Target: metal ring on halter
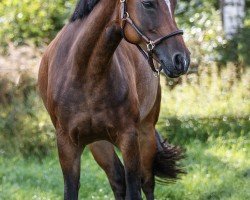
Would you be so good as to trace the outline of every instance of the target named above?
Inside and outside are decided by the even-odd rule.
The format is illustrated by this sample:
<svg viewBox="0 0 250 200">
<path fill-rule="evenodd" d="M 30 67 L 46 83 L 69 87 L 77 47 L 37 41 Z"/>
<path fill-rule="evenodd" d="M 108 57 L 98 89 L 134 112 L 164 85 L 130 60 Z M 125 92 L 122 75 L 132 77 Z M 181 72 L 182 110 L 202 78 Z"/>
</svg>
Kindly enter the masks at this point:
<svg viewBox="0 0 250 200">
<path fill-rule="evenodd" d="M 130 17 L 128 12 L 125 12 L 124 15 L 124 20 L 128 19 Z"/>
<path fill-rule="evenodd" d="M 160 75 L 160 70 L 156 69 L 157 72 L 153 72 L 153 74 L 157 79 Z"/>
<path fill-rule="evenodd" d="M 126 0 L 120 0 L 121 3 L 125 3 Z"/>
<path fill-rule="evenodd" d="M 148 51 L 152 51 L 154 49 L 155 45 L 156 44 L 152 41 L 150 41 L 147 45 L 147 49 Z"/>
</svg>

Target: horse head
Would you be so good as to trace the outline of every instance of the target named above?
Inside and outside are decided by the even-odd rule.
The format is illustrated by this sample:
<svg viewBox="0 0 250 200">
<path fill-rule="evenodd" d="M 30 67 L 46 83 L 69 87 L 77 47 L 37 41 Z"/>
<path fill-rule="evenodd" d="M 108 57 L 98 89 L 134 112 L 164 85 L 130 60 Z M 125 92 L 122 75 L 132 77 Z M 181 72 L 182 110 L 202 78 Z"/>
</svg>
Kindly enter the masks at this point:
<svg viewBox="0 0 250 200">
<path fill-rule="evenodd" d="M 182 36 L 183 31 L 178 30 L 174 14 L 177 2 L 177 0 L 121 0 L 121 22 L 124 36 L 127 41 L 136 45 L 142 50 L 150 61 L 150 56 L 159 62 L 165 74 L 172 78 L 178 77 L 186 73 L 188 70 L 190 62 L 190 53 L 186 46 Z M 154 72 L 154 68 L 152 67 Z"/>
</svg>

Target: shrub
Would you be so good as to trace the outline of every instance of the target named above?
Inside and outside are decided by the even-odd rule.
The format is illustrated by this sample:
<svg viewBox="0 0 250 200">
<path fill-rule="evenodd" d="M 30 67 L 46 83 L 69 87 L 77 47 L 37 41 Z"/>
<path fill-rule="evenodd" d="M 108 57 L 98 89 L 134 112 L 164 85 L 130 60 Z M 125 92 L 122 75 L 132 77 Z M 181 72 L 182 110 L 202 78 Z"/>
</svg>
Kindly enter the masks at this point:
<svg viewBox="0 0 250 200">
<path fill-rule="evenodd" d="M 158 124 L 161 133 L 166 134 L 168 138 L 171 142 L 183 145 L 191 142 L 195 140 L 198 140 L 204 143 L 211 139 L 216 138 L 221 138 L 228 141 L 236 139 L 241 137 L 245 139 L 250 139 L 246 137 L 250 134 L 250 120 L 248 116 L 242 117 L 230 116 L 219 116 L 217 117 L 208 117 L 202 118 L 196 117 L 187 117 L 175 118 L 163 117 Z"/>
<path fill-rule="evenodd" d="M 46 112 L 41 101 L 36 92 L 35 80 L 24 74 L 22 76 L 18 85 L 16 85 L 8 80 L 4 79 L 0 80 L 0 90 L 3 95 L 0 106 L 0 153 L 4 155 L 9 155 L 20 154 L 26 157 L 33 155 L 40 158 L 50 153 L 55 145 L 53 128 Z"/>
<path fill-rule="evenodd" d="M 14 0 L 2 0 L 0 6 L 0 25 L 1 27 L 0 32 L 1 44 L 6 46 L 9 41 L 14 42 L 16 45 L 25 43 L 30 41 L 38 45 L 49 42 L 63 26 L 68 15 L 71 10 L 73 1 L 59 0 L 50 1 L 48 0 L 26 0 L 22 1 Z"/>
<path fill-rule="evenodd" d="M 198 83 L 194 82 L 195 78 L 189 82 L 184 82 L 170 91 L 168 87 L 163 87 L 163 92 L 161 116 L 157 127 L 163 135 L 167 137 L 171 143 L 184 144 L 197 139 L 201 142 L 205 142 L 213 138 L 220 138 L 228 140 L 233 140 L 240 137 L 249 141 L 250 125 L 249 121 L 250 107 L 250 69 L 246 73 L 242 78 L 243 79 L 232 86 L 227 78 L 231 74 L 226 71 L 221 72 L 223 78 L 204 75 Z M 51 123 L 48 115 L 36 91 L 36 81 L 27 74 L 23 74 L 20 79 L 17 85 L 11 82 L 7 79 L 0 79 L 0 154 L 7 155 L 20 154 L 26 157 L 32 155 L 41 158 L 48 154 L 55 149 L 55 138 L 54 129 Z"/>
</svg>

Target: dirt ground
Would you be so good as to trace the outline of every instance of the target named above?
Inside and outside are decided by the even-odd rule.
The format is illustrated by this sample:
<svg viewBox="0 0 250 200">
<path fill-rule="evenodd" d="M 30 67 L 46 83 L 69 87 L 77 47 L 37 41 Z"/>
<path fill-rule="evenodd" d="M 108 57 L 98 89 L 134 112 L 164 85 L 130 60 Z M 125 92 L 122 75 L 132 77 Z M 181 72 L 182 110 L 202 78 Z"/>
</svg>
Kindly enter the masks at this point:
<svg viewBox="0 0 250 200">
<path fill-rule="evenodd" d="M 38 69 L 40 62 L 41 58 L 44 48 L 37 48 L 29 46 L 25 45 L 27 46 L 16 47 L 10 44 L 8 52 L 5 56 L 0 54 L 0 76 L 6 76 L 10 79 L 16 83 L 18 83 L 20 76 L 21 73 L 25 72 L 32 73 L 30 74 L 36 78 L 37 76 Z"/>
</svg>

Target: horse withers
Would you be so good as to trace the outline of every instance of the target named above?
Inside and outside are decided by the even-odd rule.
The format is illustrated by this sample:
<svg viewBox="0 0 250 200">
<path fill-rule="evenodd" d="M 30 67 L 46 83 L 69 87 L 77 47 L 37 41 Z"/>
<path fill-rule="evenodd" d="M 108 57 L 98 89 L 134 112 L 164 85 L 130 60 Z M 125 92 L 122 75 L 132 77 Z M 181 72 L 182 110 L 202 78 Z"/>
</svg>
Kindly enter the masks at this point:
<svg viewBox="0 0 250 200">
<path fill-rule="evenodd" d="M 169 77 L 177 77 L 187 72 L 190 60 L 188 51 L 182 37 L 182 31 L 178 30 L 173 16 L 177 0 L 80 0 L 68 24 L 66 24 L 49 46 L 43 56 L 40 67 L 38 80 L 39 90 L 45 106 L 56 130 L 56 134 L 59 158 L 64 178 L 64 199 L 78 199 L 81 155 L 84 149 L 88 145 L 96 161 L 105 171 L 108 177 L 116 199 L 141 199 L 141 187 L 147 199 L 154 199 L 154 175 L 164 178 L 176 178 L 179 171 L 175 163 L 181 158 L 181 152 L 178 148 L 172 147 L 163 142 L 155 129 L 159 114 L 161 97 L 161 90 L 159 82 L 159 73 L 162 69 Z M 124 167 L 114 150 L 114 145 L 120 150 L 122 155 Z"/>
</svg>

